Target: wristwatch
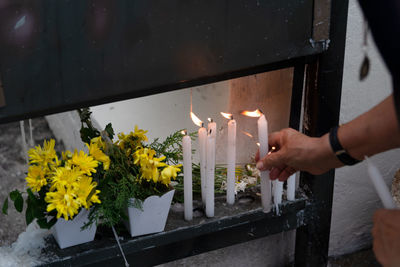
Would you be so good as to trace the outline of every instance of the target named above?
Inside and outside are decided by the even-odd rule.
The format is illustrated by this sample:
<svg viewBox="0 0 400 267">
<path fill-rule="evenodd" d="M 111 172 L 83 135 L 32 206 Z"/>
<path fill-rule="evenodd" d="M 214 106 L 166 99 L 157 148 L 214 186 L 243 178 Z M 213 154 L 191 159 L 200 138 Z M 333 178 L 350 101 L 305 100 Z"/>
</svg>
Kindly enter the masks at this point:
<svg viewBox="0 0 400 267">
<path fill-rule="evenodd" d="M 360 162 L 360 160 L 358 160 L 349 155 L 345 149 L 344 149 L 340 143 L 338 138 L 337 133 L 339 126 L 335 126 L 330 130 L 329 137 L 330 144 L 332 148 L 332 149 L 336 156 L 343 164 L 348 165 L 354 165 Z"/>
</svg>

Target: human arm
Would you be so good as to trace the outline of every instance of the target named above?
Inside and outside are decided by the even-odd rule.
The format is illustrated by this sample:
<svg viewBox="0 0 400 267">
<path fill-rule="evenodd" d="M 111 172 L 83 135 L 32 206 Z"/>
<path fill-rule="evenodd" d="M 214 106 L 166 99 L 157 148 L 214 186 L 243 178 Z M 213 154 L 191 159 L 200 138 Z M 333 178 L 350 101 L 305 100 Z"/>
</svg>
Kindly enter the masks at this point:
<svg viewBox="0 0 400 267">
<path fill-rule="evenodd" d="M 336 157 L 331 148 L 328 134 L 316 138 L 312 137 L 308 137 L 292 129 L 284 129 L 269 135 L 269 147 L 277 147 L 276 151 L 266 156 L 260 160 L 258 152 L 256 156 L 257 166 L 260 170 L 271 170 L 270 176 L 272 180 L 279 178 L 282 181 L 286 180 L 293 172 L 298 170 L 305 171 L 315 174 L 321 174 L 333 168 L 344 166 Z M 375 107 L 351 121 L 339 127 L 338 134 L 338 139 L 346 151 L 354 158 L 362 160 L 365 155 L 370 156 L 400 146 L 400 134 L 393 101 L 393 96 L 390 95 Z"/>
</svg>

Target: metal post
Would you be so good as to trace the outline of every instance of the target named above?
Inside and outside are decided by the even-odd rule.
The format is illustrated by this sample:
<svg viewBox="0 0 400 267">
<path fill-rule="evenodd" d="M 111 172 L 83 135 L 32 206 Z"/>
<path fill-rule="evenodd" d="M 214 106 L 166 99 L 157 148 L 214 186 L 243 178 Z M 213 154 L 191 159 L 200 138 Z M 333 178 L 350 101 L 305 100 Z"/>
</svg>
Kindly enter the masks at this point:
<svg viewBox="0 0 400 267">
<path fill-rule="evenodd" d="M 328 50 L 319 57 L 318 61 L 308 66 L 307 73 L 305 104 L 304 129 L 307 134 L 313 136 L 320 136 L 328 132 L 331 127 L 338 124 L 339 119 L 341 92 L 343 67 L 347 19 L 348 0 L 342 1 L 332 1 L 331 12 L 330 35 L 330 46 Z M 328 260 L 329 240 L 334 181 L 334 169 L 322 175 L 313 175 L 306 173 L 302 173 L 301 178 L 302 187 L 307 191 L 310 201 L 310 213 L 306 215 L 309 223 L 305 226 L 298 228 L 296 234 L 295 266 L 325 266 Z"/>
</svg>

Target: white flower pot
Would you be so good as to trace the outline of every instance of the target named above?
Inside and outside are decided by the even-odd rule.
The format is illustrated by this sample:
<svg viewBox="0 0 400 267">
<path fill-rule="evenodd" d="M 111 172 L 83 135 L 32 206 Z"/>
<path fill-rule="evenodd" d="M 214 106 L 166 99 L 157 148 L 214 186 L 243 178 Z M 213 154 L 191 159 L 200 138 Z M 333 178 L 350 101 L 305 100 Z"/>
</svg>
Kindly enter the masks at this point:
<svg viewBox="0 0 400 267">
<path fill-rule="evenodd" d="M 58 244 L 61 249 L 72 246 L 92 241 L 94 240 L 95 235 L 97 227 L 96 225 L 92 225 L 86 229 L 82 230 L 81 229 L 88 221 L 89 210 L 83 209 L 72 219 L 67 221 L 62 218 L 58 219 L 55 225 L 51 229 L 52 233 Z"/>
<path fill-rule="evenodd" d="M 160 232 L 164 231 L 168 215 L 173 197 L 175 190 L 171 190 L 160 197 L 158 196 L 151 196 L 145 199 L 145 200 L 142 204 L 142 210 L 132 207 L 128 207 L 128 215 L 129 221 L 125 222 L 126 225 L 132 237 L 137 236 Z M 130 199 L 131 203 L 133 203 L 134 199 Z"/>
</svg>

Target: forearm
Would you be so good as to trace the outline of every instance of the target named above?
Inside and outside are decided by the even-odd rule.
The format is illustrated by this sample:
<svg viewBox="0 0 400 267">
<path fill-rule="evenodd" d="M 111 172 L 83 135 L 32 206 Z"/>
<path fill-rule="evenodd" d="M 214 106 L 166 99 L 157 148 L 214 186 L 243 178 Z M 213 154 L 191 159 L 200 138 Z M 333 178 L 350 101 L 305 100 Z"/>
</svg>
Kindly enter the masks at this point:
<svg viewBox="0 0 400 267">
<path fill-rule="evenodd" d="M 393 101 L 393 96 L 390 95 L 375 107 L 351 121 L 341 126 L 338 131 L 338 137 L 342 145 L 352 157 L 361 160 L 366 156 L 370 156 L 387 150 L 395 148 L 400 146 L 400 131 Z"/>
</svg>

